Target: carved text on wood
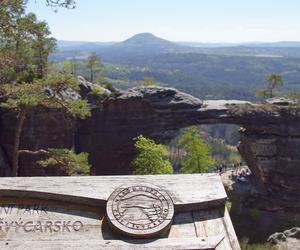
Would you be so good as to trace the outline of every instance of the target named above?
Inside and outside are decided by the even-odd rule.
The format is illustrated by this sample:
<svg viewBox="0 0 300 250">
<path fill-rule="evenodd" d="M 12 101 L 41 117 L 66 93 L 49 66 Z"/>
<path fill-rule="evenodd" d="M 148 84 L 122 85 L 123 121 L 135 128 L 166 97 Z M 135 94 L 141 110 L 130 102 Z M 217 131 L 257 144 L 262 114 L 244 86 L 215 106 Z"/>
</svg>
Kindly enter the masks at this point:
<svg viewBox="0 0 300 250">
<path fill-rule="evenodd" d="M 5 205 L 0 205 L 0 232 L 5 233 L 9 233 L 9 231 L 13 231 L 16 233 L 22 232 L 26 233 L 35 232 L 45 233 L 60 232 L 74 232 L 83 231 L 84 227 L 83 223 L 79 220 L 62 220 L 58 218 L 56 220 L 52 219 L 42 219 L 43 216 L 47 215 L 48 207 L 47 205 L 37 204 L 30 205 L 10 204 Z M 34 219 L 28 220 L 28 215 L 29 216 L 34 216 Z M 27 218 L 24 218 L 25 215 Z"/>
<path fill-rule="evenodd" d="M 90 239 L 102 239 L 106 235 L 102 231 L 102 221 L 105 208 L 101 209 L 94 207 L 83 206 L 78 204 L 72 204 L 48 200 L 22 199 L 4 197 L 0 202 L 0 242 L 2 241 L 43 240 L 76 240 L 89 238 Z"/>
</svg>

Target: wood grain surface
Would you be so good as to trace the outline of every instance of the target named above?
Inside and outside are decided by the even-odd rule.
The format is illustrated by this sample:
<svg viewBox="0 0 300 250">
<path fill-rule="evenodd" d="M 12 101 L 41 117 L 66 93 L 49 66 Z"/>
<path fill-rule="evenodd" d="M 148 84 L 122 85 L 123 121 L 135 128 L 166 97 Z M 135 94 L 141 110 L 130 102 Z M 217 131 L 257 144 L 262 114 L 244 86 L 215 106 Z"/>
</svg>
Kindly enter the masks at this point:
<svg viewBox="0 0 300 250">
<path fill-rule="evenodd" d="M 0 178 L 0 249 L 93 249 L 193 249 L 241 250 L 228 213 L 225 207 L 226 194 L 219 175 L 213 174 L 195 174 L 191 175 L 132 176 L 103 176 L 81 177 L 34 177 Z M 105 211 L 108 198 L 117 188 L 124 185 L 128 185 L 149 184 L 167 192 L 174 203 L 175 215 L 169 230 L 151 239 L 137 239 L 127 236 L 123 236 L 109 227 Z"/>
<path fill-rule="evenodd" d="M 75 249 L 77 250 L 81 249 L 98 250 L 100 249 L 121 250 L 152 249 L 157 250 L 180 250 L 187 249 L 208 250 L 215 249 L 218 245 L 223 239 L 223 236 L 215 236 L 217 237 L 201 238 L 184 238 L 168 239 L 146 240 L 137 240 L 124 242 L 119 240 L 112 241 L 106 240 L 101 240 L 97 241 L 93 240 L 85 241 L 83 245 L 81 241 L 61 241 L 57 242 L 37 241 L 9 242 L 0 242 L 0 249 L 29 250 L 35 249 L 52 250 L 71 250 Z"/>
<path fill-rule="evenodd" d="M 225 203 L 227 196 L 219 175 L 217 174 L 197 174 L 183 175 L 176 175 L 135 176 L 99 176 L 77 177 L 4 177 L 0 179 L 0 197 L 6 196 L 27 198 L 52 199 L 96 206 L 105 205 L 108 198 L 115 189 L 121 185 L 148 184 L 152 184 L 168 192 L 173 201 L 176 211 L 192 211 L 196 209 L 212 207 L 221 205 Z"/>
</svg>

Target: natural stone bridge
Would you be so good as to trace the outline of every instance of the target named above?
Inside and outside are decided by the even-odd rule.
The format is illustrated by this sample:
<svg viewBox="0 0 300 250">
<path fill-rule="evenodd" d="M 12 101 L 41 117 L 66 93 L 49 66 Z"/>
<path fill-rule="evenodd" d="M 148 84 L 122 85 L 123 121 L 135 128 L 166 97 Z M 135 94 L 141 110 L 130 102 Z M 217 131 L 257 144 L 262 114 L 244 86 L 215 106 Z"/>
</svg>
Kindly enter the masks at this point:
<svg viewBox="0 0 300 250">
<path fill-rule="evenodd" d="M 243 101 L 226 101 L 222 100 L 202 102 L 198 99 L 170 88 L 152 87 L 137 87 L 109 97 L 101 106 L 97 105 L 92 101 L 92 116 L 85 120 L 76 122 L 57 111 L 45 112 L 36 112 L 30 115 L 26 121 L 22 140 L 21 147 L 33 150 L 41 148 L 58 147 L 75 148 L 76 151 L 84 151 L 89 153 L 89 159 L 94 168 L 97 175 L 131 174 L 130 162 L 134 155 L 133 138 L 141 134 L 154 139 L 158 142 L 166 142 L 175 136 L 179 128 L 197 124 L 231 123 L 242 127 L 240 131 L 241 137 L 239 151 L 256 177 L 257 184 L 263 192 L 272 194 L 268 199 L 274 199 L 280 208 L 281 201 L 285 207 L 292 201 L 298 201 L 298 203 L 292 202 L 290 206 L 294 208 L 300 206 L 300 170 L 299 166 L 300 148 L 300 110 L 296 107 L 267 104 L 255 104 Z M 9 157 L 12 141 L 15 121 L 10 113 L 2 113 L 1 122 L 0 143 L 2 147 L 2 155 Z M 39 168 L 33 163 L 35 159 L 28 156 L 22 156 L 20 174 L 26 176 L 30 175 L 61 174 L 55 170 Z M 1 175 L 5 174 L 3 165 Z M 89 99 L 93 100 L 92 96 L 88 94 Z"/>
</svg>

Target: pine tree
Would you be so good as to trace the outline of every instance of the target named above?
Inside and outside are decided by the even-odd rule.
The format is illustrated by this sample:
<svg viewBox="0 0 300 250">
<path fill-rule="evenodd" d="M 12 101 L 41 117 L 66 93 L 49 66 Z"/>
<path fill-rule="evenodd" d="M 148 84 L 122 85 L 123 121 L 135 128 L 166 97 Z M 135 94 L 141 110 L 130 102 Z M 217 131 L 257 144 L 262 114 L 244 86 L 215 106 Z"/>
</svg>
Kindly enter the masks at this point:
<svg viewBox="0 0 300 250">
<path fill-rule="evenodd" d="M 95 80 L 95 74 L 100 72 L 103 73 L 103 65 L 101 64 L 100 57 L 99 59 L 95 52 L 93 52 L 87 59 L 87 66 L 90 72 L 90 79 L 89 79 L 92 84 Z"/>
<path fill-rule="evenodd" d="M 47 158 L 43 160 L 38 161 L 37 163 L 44 167 L 52 166 L 60 168 L 67 172 L 68 176 L 83 175 L 89 175 L 90 170 L 90 166 L 88 163 L 88 153 L 83 152 L 78 154 L 76 154 L 72 151 L 67 149 L 63 149 L 59 148 L 61 149 L 53 149 L 43 150 L 44 155 L 48 157 Z M 41 149 L 39 152 L 42 151 Z"/>
<path fill-rule="evenodd" d="M 50 37 L 50 32 L 46 23 L 38 21 L 35 14 L 31 13 L 26 14 L 24 1 L 20 0 L 2 0 L 0 7 L 0 83 L 7 83 L 15 81 L 20 82 L 24 81 L 29 82 L 36 78 L 41 78 L 44 76 L 49 54 L 55 50 L 55 39 Z"/>
<path fill-rule="evenodd" d="M 265 98 L 270 98 L 274 97 L 274 91 L 279 88 L 279 87 L 283 85 L 283 79 L 281 75 L 277 74 L 271 74 L 266 78 L 267 86 L 265 89 L 260 89 L 256 91 L 256 95 Z"/>
<path fill-rule="evenodd" d="M 61 74 L 56 74 L 43 79 L 36 80 L 31 83 L 24 83 L 6 84 L 2 85 L 0 90 L 3 94 L 5 101 L 0 104 L 0 107 L 9 109 L 15 112 L 17 117 L 17 122 L 14 140 L 12 159 L 12 175 L 17 177 L 19 165 L 19 153 L 20 140 L 24 123 L 28 112 L 32 111 L 35 107 L 40 106 L 60 109 L 69 114 L 83 118 L 84 118 L 90 115 L 90 111 L 87 105 L 87 101 L 79 99 L 70 99 L 67 94 L 70 92 L 79 92 L 79 84 L 76 78 L 71 75 Z"/>
<path fill-rule="evenodd" d="M 274 95 L 274 90 L 282 85 L 283 85 L 283 79 L 281 75 L 277 74 L 272 74 L 268 76 L 266 80 L 267 80 L 268 86 L 267 90 L 268 89 L 270 93 L 270 97 L 271 99 Z"/>
</svg>

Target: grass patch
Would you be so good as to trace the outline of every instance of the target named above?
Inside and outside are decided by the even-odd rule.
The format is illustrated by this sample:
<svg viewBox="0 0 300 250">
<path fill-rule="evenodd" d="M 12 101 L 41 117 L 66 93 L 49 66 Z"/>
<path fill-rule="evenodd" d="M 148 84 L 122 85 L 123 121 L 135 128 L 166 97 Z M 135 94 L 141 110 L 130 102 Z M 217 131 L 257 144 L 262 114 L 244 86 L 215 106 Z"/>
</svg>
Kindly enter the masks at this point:
<svg viewBox="0 0 300 250">
<path fill-rule="evenodd" d="M 240 244 L 241 250 L 278 250 L 278 247 L 275 246 L 269 243 L 250 244 L 249 243 L 249 239 L 247 238 L 243 238 L 240 240 Z"/>
</svg>

